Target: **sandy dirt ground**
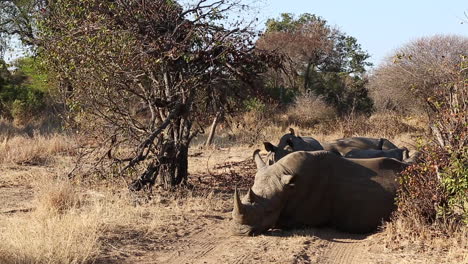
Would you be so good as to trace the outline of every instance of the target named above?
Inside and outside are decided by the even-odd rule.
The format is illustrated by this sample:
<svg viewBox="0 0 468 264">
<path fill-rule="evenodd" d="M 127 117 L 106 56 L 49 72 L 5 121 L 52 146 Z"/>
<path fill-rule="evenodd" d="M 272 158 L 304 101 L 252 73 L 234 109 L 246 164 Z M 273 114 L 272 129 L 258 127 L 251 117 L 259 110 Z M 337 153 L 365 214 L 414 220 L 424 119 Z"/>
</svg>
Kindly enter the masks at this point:
<svg viewBox="0 0 468 264">
<path fill-rule="evenodd" d="M 399 263 L 444 263 L 443 259 L 426 255 L 403 252 L 389 252 L 380 241 L 382 234 L 357 235 L 342 233 L 327 228 L 319 229 L 303 229 L 287 231 L 273 230 L 263 235 L 255 237 L 246 237 L 232 236 L 229 231 L 231 223 L 232 197 L 232 186 L 237 183 L 244 192 L 253 179 L 255 169 L 251 157 L 254 147 L 240 147 L 233 149 L 191 149 L 190 165 L 191 181 L 195 184 L 210 186 L 218 193 L 213 197 L 223 203 L 222 210 L 206 210 L 201 213 L 185 215 L 182 224 L 165 226 L 159 233 L 151 235 L 129 228 L 124 228 L 107 232 L 101 240 L 103 248 L 95 263 L 171 263 L 175 264 L 194 263 L 340 263 L 347 264 L 378 263 L 382 264 Z M 0 168 L 0 214 L 4 216 L 15 214 L 24 214 L 34 209 L 31 202 L 34 196 L 33 187 L 28 184 L 28 177 L 32 177 L 35 171 L 47 172 L 50 168 L 13 166 Z"/>
</svg>

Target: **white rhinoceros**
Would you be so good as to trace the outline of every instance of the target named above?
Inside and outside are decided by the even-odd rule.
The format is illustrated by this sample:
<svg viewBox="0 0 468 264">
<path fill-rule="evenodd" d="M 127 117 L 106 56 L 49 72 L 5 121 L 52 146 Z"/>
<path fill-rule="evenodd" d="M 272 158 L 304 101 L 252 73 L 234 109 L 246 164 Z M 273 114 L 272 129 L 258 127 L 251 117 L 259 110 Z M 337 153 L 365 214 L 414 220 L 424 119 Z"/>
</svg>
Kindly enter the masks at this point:
<svg viewBox="0 0 468 264">
<path fill-rule="evenodd" d="M 399 148 L 387 139 L 383 138 L 354 137 L 350 138 L 346 138 L 338 139 L 333 141 L 321 143 L 323 149 L 328 151 L 337 152 L 344 156 L 350 151 L 356 149 L 363 150 L 367 150 L 371 149 L 376 150 L 387 150 Z"/>
<path fill-rule="evenodd" d="M 268 164 L 270 165 L 279 160 L 288 154 L 295 151 L 315 151 L 324 149 L 319 141 L 311 137 L 304 137 L 296 136 L 294 130 L 290 127 L 290 133 L 282 136 L 277 146 L 274 145 L 269 142 L 264 142 L 265 149 L 269 152 L 267 160 Z"/>
<path fill-rule="evenodd" d="M 300 151 L 291 153 L 271 166 L 267 166 L 255 152 L 258 170 L 255 176 L 254 184 L 245 197 L 241 200 L 236 190 L 234 197 L 233 221 L 232 232 L 238 235 L 253 235 L 262 233 L 271 228 L 291 228 L 305 226 L 315 227 L 328 224 L 340 230 L 353 233 L 366 233 L 374 230 L 381 225 L 383 220 L 388 219 L 395 208 L 394 200 L 396 195 L 397 185 L 397 174 L 408 165 L 395 159 L 387 158 L 361 159 L 347 159 L 326 151 Z"/>
<path fill-rule="evenodd" d="M 395 148 L 397 149 L 384 150 L 366 149 L 368 150 L 354 149 L 352 150 L 347 153 L 346 153 L 345 157 L 348 158 L 372 158 L 383 157 L 394 158 L 400 161 L 401 161 L 405 160 L 409 158 L 409 150 L 406 148 Z"/>
</svg>

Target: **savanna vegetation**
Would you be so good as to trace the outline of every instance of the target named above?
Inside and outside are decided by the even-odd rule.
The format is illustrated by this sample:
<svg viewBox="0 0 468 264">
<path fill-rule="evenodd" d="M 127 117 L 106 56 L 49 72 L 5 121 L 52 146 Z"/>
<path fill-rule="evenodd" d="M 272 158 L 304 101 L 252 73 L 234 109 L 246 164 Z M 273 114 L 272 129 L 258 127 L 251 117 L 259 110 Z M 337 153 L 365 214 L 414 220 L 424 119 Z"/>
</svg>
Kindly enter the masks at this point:
<svg viewBox="0 0 468 264">
<path fill-rule="evenodd" d="M 402 173 L 397 200 L 398 210 L 371 243 L 385 246 L 380 253 L 361 253 L 378 262 L 390 257 L 410 263 L 415 258 L 428 263 L 456 263 L 466 261 L 468 236 L 468 40 L 466 36 L 445 35 L 427 36 L 405 44 L 372 70 L 369 55 L 356 39 L 316 14 L 286 14 L 267 20 L 264 32 L 256 32 L 254 22 L 234 19 L 239 13 L 251 10 L 240 1 L 223 0 L 171 1 L 98 0 L 0 1 L 0 56 L 9 47 L 11 38 L 18 38 L 33 55 L 7 63 L 0 57 L 0 185 L 5 191 L 1 197 L 7 201 L 0 211 L 0 263 L 111 263 L 116 260 L 129 263 L 141 261 L 138 254 L 157 262 L 177 262 L 175 242 L 184 237 L 194 238 L 213 224 L 221 235 L 230 216 L 231 197 L 235 184 L 242 189 L 251 185 L 254 171 L 250 153 L 264 141 L 274 142 L 292 126 L 302 135 L 324 140 L 354 136 L 385 137 L 420 153 L 415 163 Z M 282 242 L 281 237 L 267 237 L 249 241 L 264 244 L 271 261 L 294 262 L 305 258 L 295 244 L 324 247 L 323 242 L 308 239 L 316 232 L 291 233 L 291 241 Z M 229 250 L 239 244 L 235 238 L 214 237 Z M 317 252 L 306 257 L 310 261 L 324 261 Z M 252 253 L 249 258 L 261 264 Z"/>
</svg>

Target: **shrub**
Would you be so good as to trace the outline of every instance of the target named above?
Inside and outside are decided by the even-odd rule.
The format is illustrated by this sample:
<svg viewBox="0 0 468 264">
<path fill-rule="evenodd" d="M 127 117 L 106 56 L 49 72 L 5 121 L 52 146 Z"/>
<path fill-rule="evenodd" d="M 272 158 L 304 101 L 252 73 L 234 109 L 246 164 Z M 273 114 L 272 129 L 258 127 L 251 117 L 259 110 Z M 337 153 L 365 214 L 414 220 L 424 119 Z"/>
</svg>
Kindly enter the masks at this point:
<svg viewBox="0 0 468 264">
<path fill-rule="evenodd" d="M 426 37 L 415 40 L 405 45 L 386 58 L 383 64 L 377 68 L 371 77 L 368 85 L 372 99 L 373 99 L 377 110 L 390 110 L 402 113 L 407 113 L 409 112 L 418 113 L 430 111 L 427 107 L 426 99 L 435 94 L 435 88 L 442 84 L 453 81 L 452 77 L 454 73 L 459 71 L 459 66 L 463 59 L 463 56 L 467 56 L 468 44 L 468 38 L 465 36 L 449 35 L 436 35 L 431 37 Z"/>
<path fill-rule="evenodd" d="M 25 58 L 15 62 L 18 69 L 16 72 L 7 76 L 0 85 L 0 115 L 11 119 L 15 119 L 18 123 L 23 124 L 28 123 L 33 118 L 38 116 L 46 106 L 46 100 L 49 89 L 49 85 L 47 81 L 47 77 L 38 65 L 41 63 L 31 58 Z"/>
<path fill-rule="evenodd" d="M 294 104 L 290 106 L 287 110 L 286 115 L 287 121 L 294 124 L 305 127 L 312 126 L 321 122 L 322 121 L 335 118 L 337 114 L 333 107 L 330 106 L 325 103 L 322 97 L 313 95 L 305 95 L 295 97 Z"/>
<path fill-rule="evenodd" d="M 462 65 L 462 70 L 456 73 L 457 81 L 433 87 L 434 93 L 426 100 L 434 113 L 430 119 L 430 124 L 433 134 L 433 140 L 422 145 L 422 162 L 412 166 L 404 172 L 401 182 L 401 188 L 398 195 L 398 212 L 396 216 L 419 222 L 423 225 L 432 225 L 440 232 L 449 234 L 464 226 L 468 223 L 468 132 L 467 128 L 468 112 L 468 65 Z"/>
</svg>

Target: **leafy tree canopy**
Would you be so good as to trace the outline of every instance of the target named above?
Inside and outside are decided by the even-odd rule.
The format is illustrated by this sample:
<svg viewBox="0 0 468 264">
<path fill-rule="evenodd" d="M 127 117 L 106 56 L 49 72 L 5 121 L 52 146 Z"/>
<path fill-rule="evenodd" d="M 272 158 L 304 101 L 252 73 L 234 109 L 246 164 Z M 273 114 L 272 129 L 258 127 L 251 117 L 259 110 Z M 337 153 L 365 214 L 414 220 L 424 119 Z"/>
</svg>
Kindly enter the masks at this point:
<svg viewBox="0 0 468 264">
<path fill-rule="evenodd" d="M 372 64 L 366 61 L 370 56 L 367 52 L 363 51 L 356 39 L 327 24 L 326 20 L 318 16 L 306 13 L 296 18 L 291 14 L 285 13 L 278 19 L 268 19 L 264 35 L 258 41 L 260 47 L 281 53 L 287 58 L 287 62 L 283 65 L 283 70 L 281 74 L 277 72 L 270 75 L 276 86 L 288 87 L 297 90 L 302 86 L 304 91 L 311 90 L 320 95 L 324 96 L 327 102 L 335 107 L 342 114 L 355 110 L 367 112 L 372 109 L 372 102 L 367 96 L 367 92 L 364 86 L 366 82 L 365 77 L 366 68 Z"/>
<path fill-rule="evenodd" d="M 35 41 L 37 37 L 38 30 L 37 29 L 37 20 L 38 14 L 45 11 L 45 6 L 46 8 L 48 0 L 2 0 L 0 3 L 0 54 L 1 56 L 11 43 L 9 41 L 11 37 L 15 36 L 21 40 L 22 44 L 30 46 L 35 46 Z"/>
</svg>

